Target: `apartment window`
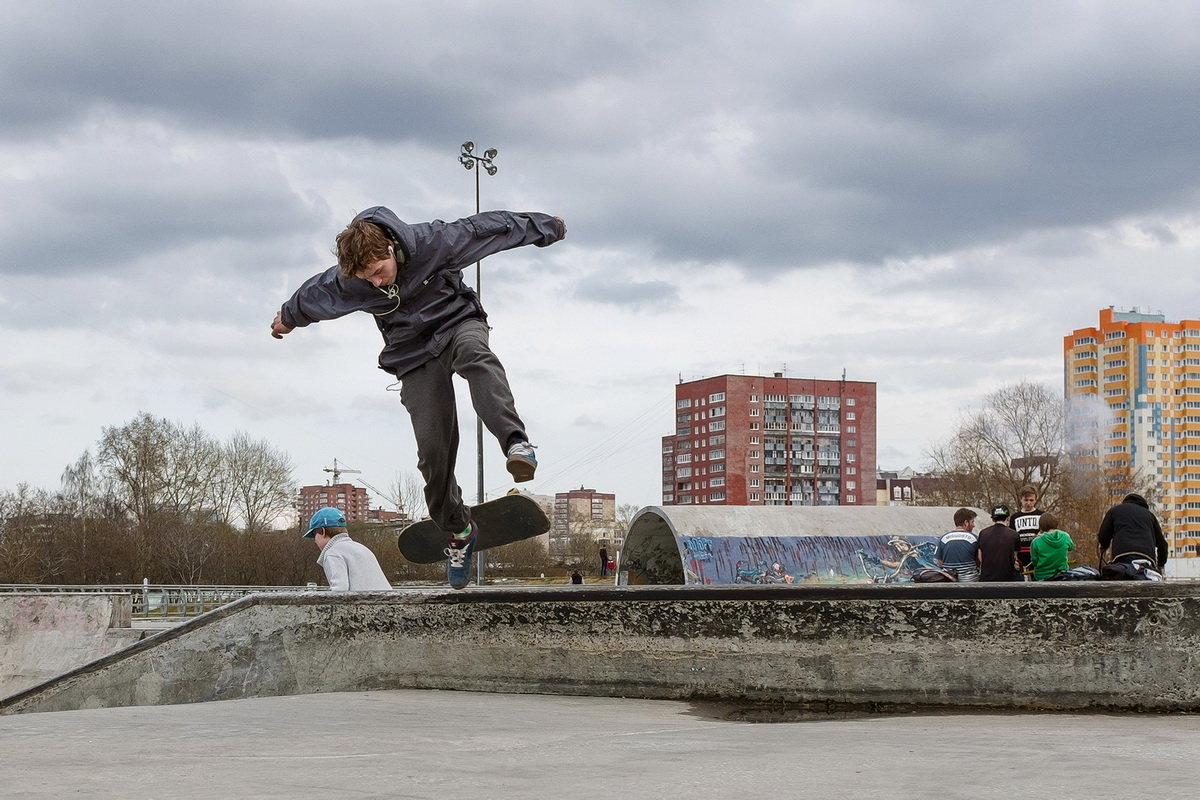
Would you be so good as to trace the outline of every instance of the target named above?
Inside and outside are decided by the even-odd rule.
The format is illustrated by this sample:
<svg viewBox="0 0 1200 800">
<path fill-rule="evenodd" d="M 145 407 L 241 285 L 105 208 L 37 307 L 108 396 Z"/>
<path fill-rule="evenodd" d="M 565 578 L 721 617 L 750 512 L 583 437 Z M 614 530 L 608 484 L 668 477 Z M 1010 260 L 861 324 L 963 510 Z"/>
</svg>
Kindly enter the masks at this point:
<svg viewBox="0 0 1200 800">
<path fill-rule="evenodd" d="M 754 464 L 750 466 L 749 472 L 754 473 L 760 473 L 761 469 L 760 465 Z"/>
<path fill-rule="evenodd" d="M 857 501 L 856 495 L 848 495 L 847 500 L 848 503 L 856 503 Z"/>
<path fill-rule="evenodd" d="M 761 409 L 757 408 L 751 408 L 749 411 L 749 416 L 754 417 L 761 416 Z"/>
<path fill-rule="evenodd" d="M 726 410 L 724 406 L 719 406 L 710 409 L 708 415 L 710 418 L 721 417 L 725 416 Z"/>
<path fill-rule="evenodd" d="M 709 395 L 708 400 L 713 403 L 718 402 L 723 402 L 726 398 L 726 394 L 723 392 L 719 393 L 714 393 Z"/>
<path fill-rule="evenodd" d="M 692 404 L 692 399 L 682 399 L 677 401 L 676 409 L 683 409 L 690 408 Z"/>
<path fill-rule="evenodd" d="M 855 420 L 856 418 L 856 413 L 854 412 L 847 412 L 846 415 L 846 419 L 849 420 Z"/>
<path fill-rule="evenodd" d="M 851 397 L 846 399 L 846 405 L 849 406 L 855 406 L 856 404 L 856 399 Z"/>
<path fill-rule="evenodd" d="M 750 493 L 748 499 L 751 501 L 759 501 L 760 497 L 759 493 Z"/>
<path fill-rule="evenodd" d="M 760 483 L 759 479 L 751 479 L 749 483 L 751 488 L 760 488 Z"/>
<path fill-rule="evenodd" d="M 726 423 L 723 421 L 717 421 L 709 424 L 708 429 L 712 431 L 717 431 L 724 430 Z"/>
</svg>

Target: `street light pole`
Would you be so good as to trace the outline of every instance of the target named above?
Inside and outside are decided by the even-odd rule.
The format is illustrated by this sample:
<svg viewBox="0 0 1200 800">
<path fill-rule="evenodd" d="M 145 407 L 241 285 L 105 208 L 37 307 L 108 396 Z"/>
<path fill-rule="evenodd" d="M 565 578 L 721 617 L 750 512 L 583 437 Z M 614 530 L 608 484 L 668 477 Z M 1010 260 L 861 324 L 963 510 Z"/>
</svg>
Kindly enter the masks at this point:
<svg viewBox="0 0 1200 800">
<path fill-rule="evenodd" d="M 493 161 L 499 153 L 496 148 L 489 148 L 481 155 L 475 154 L 475 145 L 471 140 L 462 144 L 459 159 L 464 168 L 474 171 L 475 183 L 476 215 L 480 213 L 480 166 L 490 176 L 494 176 L 498 170 Z M 481 417 L 477 416 L 477 504 L 485 503 L 484 472 L 484 427 Z M 481 262 L 477 260 L 475 290 L 482 303 Z M 477 584 L 482 585 L 484 574 L 484 559 L 481 553 L 477 560 Z"/>
</svg>

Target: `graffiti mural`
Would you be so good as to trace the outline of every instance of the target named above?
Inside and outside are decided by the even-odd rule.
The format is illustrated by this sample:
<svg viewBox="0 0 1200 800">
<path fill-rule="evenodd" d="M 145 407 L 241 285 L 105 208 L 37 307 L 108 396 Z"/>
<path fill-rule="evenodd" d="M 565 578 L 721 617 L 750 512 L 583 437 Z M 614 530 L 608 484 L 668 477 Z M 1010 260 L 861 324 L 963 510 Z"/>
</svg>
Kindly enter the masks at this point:
<svg viewBox="0 0 1200 800">
<path fill-rule="evenodd" d="M 685 582 L 692 585 L 842 583 L 911 583 L 913 571 L 936 566 L 933 555 L 936 548 L 937 536 L 906 536 L 712 537 L 682 537 Z M 631 583 L 643 582 L 631 573 Z"/>
</svg>

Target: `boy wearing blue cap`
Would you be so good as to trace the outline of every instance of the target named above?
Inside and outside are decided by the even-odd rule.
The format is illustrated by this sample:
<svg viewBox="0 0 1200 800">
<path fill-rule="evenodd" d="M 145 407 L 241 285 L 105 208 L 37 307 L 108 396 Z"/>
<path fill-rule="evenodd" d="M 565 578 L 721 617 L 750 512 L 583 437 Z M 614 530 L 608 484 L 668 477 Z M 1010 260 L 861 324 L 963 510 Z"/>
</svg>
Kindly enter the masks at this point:
<svg viewBox="0 0 1200 800">
<path fill-rule="evenodd" d="M 314 539 L 321 552 L 317 562 L 323 568 L 331 590 L 336 591 L 370 591 L 387 590 L 392 588 L 372 551 L 363 544 L 353 541 L 347 533 L 345 516 L 338 508 L 326 507 L 320 509 L 311 517 L 308 531 L 303 537 Z"/>
</svg>

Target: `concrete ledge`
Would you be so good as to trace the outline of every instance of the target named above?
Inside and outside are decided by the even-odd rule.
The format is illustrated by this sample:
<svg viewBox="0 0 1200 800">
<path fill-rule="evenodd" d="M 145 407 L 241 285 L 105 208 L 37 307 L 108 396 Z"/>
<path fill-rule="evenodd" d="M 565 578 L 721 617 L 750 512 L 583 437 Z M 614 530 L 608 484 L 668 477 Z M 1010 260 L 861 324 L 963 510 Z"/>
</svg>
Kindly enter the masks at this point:
<svg viewBox="0 0 1200 800">
<path fill-rule="evenodd" d="M 275 695 L 391 688 L 428 688 L 671 699 L 747 700 L 875 708 L 885 706 L 1053 709 L 1195 710 L 1200 708 L 1200 583 L 1087 583 L 722 587 L 565 587 L 345 594 L 315 593 L 254 595 L 0 702 L 0 713 L 176 703 Z"/>
<path fill-rule="evenodd" d="M 132 597 L 126 593 L 49 593 L 0 593 L 0 698 L 35 685 L 125 647 L 141 638 L 142 633 L 131 628 Z"/>
</svg>

